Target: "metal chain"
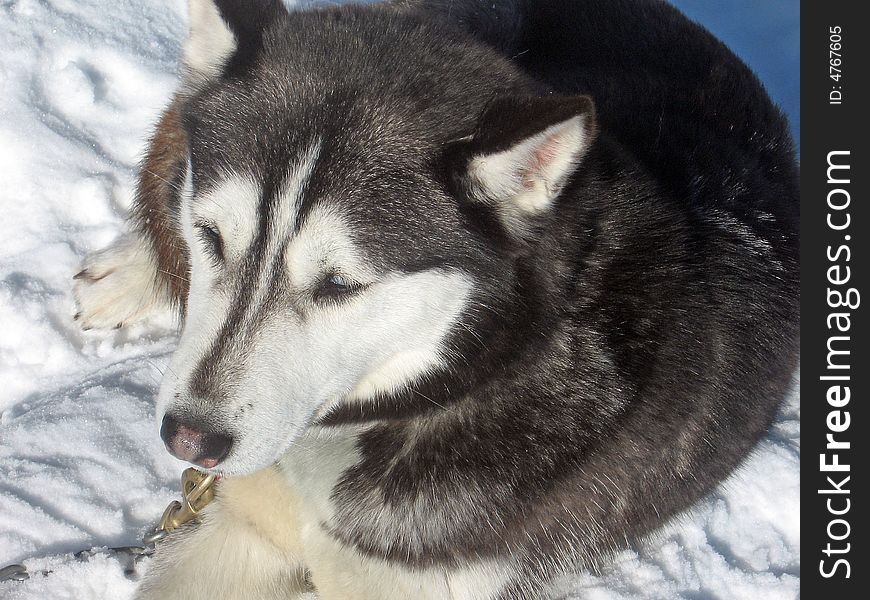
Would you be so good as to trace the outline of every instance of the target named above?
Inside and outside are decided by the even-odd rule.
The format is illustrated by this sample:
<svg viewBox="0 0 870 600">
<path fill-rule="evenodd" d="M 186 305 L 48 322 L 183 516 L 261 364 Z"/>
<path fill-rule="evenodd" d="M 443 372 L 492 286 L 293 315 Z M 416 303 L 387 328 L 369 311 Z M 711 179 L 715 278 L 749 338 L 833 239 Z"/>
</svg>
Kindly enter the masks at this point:
<svg viewBox="0 0 870 600">
<path fill-rule="evenodd" d="M 167 507 L 157 525 L 143 537 L 142 546 L 128 546 L 109 548 L 109 552 L 124 558 L 126 562 L 124 574 L 130 578 L 135 574 L 137 563 L 144 557 L 154 553 L 157 543 L 178 527 L 191 521 L 201 522 L 200 511 L 213 500 L 215 493 L 215 485 L 219 477 L 212 474 L 205 474 L 193 468 L 188 468 L 182 474 L 182 501 L 172 501 Z M 12 564 L 0 569 L 0 583 L 7 581 L 25 581 L 31 576 L 24 564 Z M 83 562 L 97 553 L 98 549 L 90 548 L 74 553 L 75 558 Z M 53 571 L 43 570 L 38 572 L 46 576 Z"/>
</svg>

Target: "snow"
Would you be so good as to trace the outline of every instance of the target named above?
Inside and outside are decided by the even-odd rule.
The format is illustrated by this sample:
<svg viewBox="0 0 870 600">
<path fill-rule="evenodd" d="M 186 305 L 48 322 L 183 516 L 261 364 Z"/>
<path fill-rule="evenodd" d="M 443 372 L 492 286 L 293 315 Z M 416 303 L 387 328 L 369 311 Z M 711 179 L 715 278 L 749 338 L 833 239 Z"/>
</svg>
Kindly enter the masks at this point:
<svg viewBox="0 0 870 600">
<path fill-rule="evenodd" d="M 0 599 L 75 598 L 79 600 L 130 598 L 136 583 L 124 575 L 125 560 L 99 549 L 80 561 L 71 554 L 84 548 L 135 544 L 175 496 L 182 464 L 165 453 L 152 417 L 154 392 L 175 343 L 174 325 L 169 315 L 123 331 L 82 333 L 72 320 L 71 278 L 84 254 L 107 245 L 120 231 L 133 193 L 136 160 L 142 155 L 149 129 L 173 90 L 186 14 L 183 0 L 8 0 L 0 3 L 0 205 L 3 209 L 0 224 L 0 566 L 23 561 L 34 575 L 29 581 L 0 583 Z M 559 585 L 561 597 L 609 600 L 636 598 L 725 598 L 790 599 L 799 596 L 799 387 L 797 383 L 773 430 L 739 472 L 700 505 L 659 532 L 638 550 L 621 552 L 602 573 L 568 578 Z M 791 96 L 777 99 L 793 113 L 797 101 Z"/>
</svg>

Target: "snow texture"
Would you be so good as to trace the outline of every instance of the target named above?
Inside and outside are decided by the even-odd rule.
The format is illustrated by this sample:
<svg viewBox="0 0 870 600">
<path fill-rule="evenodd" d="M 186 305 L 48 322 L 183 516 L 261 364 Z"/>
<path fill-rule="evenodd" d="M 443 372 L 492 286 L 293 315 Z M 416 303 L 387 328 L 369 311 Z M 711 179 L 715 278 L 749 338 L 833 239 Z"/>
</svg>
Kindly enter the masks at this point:
<svg viewBox="0 0 870 600">
<path fill-rule="evenodd" d="M 177 494 L 177 478 L 184 465 L 164 452 L 152 414 L 154 392 L 175 344 L 175 327 L 169 315 L 126 330 L 82 333 L 72 319 L 71 278 L 85 254 L 105 246 L 120 232 L 132 197 L 137 160 L 143 153 L 149 130 L 174 88 L 177 63 L 186 26 L 184 0 L 3 0 L 0 4 L 0 252 L 0 566 L 23 561 L 34 575 L 29 581 L 0 583 L 0 599 L 56 599 L 129 599 L 136 583 L 124 575 L 124 561 L 101 549 L 80 560 L 71 554 L 83 548 L 135 544 Z M 569 578 L 560 583 L 559 597 L 595 600 L 682 598 L 697 600 L 741 598 L 764 600 L 797 598 L 799 591 L 799 396 L 797 383 L 773 430 L 739 472 L 691 512 L 660 531 L 639 550 L 620 553 L 603 573 Z M 797 16 L 797 0 L 778 13 Z M 796 110 L 795 97 L 778 98 L 785 107 Z M 769 51 L 764 59 L 776 71 Z M 687 10 L 698 3 L 682 1 Z"/>
</svg>

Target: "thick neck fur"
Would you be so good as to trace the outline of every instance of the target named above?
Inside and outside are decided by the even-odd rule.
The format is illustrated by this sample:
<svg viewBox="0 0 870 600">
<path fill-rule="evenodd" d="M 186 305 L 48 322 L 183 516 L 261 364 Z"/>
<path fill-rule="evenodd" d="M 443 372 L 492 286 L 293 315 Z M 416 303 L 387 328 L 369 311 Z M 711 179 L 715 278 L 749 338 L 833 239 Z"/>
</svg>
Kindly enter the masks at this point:
<svg viewBox="0 0 870 600">
<path fill-rule="evenodd" d="M 523 544 L 545 530 L 526 530 L 530 522 L 522 517 L 546 486 L 557 492 L 610 431 L 631 400 L 637 382 L 617 370 L 632 352 L 652 361 L 653 349 L 625 342 L 604 334 L 605 305 L 624 306 L 626 290 L 603 283 L 610 269 L 614 249 L 628 239 L 643 246 L 640 232 L 615 228 L 627 206 L 620 205 L 605 189 L 610 184 L 599 166 L 601 152 L 618 161 L 621 151 L 605 139 L 560 198 L 560 210 L 571 212 L 571 218 L 555 218 L 536 245 L 523 253 L 504 258 L 500 268 L 510 270 L 511 278 L 503 271 L 482 287 L 490 294 L 471 299 L 469 330 L 459 328 L 452 343 L 463 351 L 443 372 L 389 403 L 380 401 L 377 408 L 337 411 L 323 424 L 369 423 L 360 437 L 361 461 L 347 472 L 334 493 L 343 499 L 333 527 L 336 536 L 372 554 L 392 556 L 415 563 L 460 562 L 466 557 L 497 548 L 521 553 Z M 660 235 L 671 235 L 681 221 L 663 207 Z M 622 321 L 625 333 L 649 325 L 624 312 L 611 318 Z M 637 283 L 629 292 L 641 296 L 646 274 L 629 271 L 622 276 Z M 644 298 L 651 309 L 648 320 L 664 319 L 654 292 Z M 642 201 L 649 189 L 639 172 L 633 195 Z M 493 514 L 507 520 L 479 529 Z M 613 541 L 589 534 L 589 540 L 608 546 Z M 584 499 L 567 497 L 559 502 L 582 503 Z M 406 529 L 396 523 L 417 523 Z"/>
</svg>

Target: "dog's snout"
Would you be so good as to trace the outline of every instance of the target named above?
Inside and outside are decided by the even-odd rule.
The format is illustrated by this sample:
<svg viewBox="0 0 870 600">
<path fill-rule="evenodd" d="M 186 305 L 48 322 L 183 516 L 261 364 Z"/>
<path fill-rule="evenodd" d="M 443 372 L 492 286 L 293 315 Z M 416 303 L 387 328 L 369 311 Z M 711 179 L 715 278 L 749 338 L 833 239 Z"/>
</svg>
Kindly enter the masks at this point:
<svg viewBox="0 0 870 600">
<path fill-rule="evenodd" d="M 206 468 L 212 468 L 219 464 L 228 454 L 234 439 L 228 435 L 220 433 L 205 431 L 180 421 L 172 415 L 168 414 L 163 417 L 160 434 L 169 452 L 178 458 Z"/>
</svg>

